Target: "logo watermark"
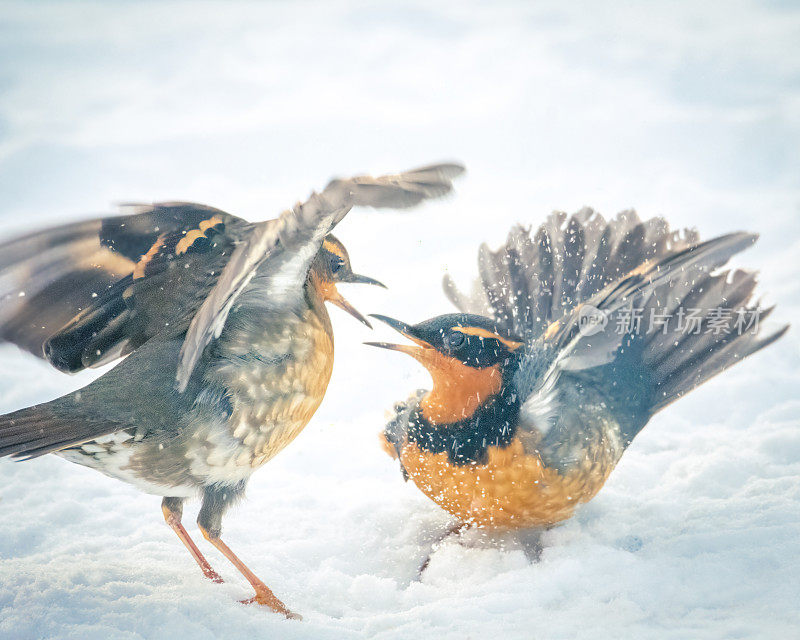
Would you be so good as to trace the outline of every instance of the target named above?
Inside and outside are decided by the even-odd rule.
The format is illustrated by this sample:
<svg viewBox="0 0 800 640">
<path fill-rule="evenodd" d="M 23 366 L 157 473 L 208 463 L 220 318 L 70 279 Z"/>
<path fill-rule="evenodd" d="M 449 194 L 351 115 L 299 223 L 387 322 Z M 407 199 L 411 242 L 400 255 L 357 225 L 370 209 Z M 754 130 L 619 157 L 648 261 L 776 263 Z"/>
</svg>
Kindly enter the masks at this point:
<svg viewBox="0 0 800 640">
<path fill-rule="evenodd" d="M 588 337 L 604 331 L 609 321 L 609 317 L 607 313 L 591 305 L 582 305 L 578 313 L 578 325 L 580 334 Z"/>
</svg>

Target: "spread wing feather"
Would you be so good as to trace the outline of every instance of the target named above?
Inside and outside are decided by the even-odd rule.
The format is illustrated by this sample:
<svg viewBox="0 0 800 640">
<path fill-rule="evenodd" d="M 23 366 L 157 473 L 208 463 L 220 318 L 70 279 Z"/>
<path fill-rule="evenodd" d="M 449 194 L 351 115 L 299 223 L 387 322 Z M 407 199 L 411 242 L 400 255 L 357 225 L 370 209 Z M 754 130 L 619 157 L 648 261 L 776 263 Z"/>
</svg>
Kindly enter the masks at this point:
<svg viewBox="0 0 800 640">
<path fill-rule="evenodd" d="M 731 234 L 702 243 L 696 230 L 672 230 L 663 217 L 642 221 L 634 211 L 624 211 L 609 221 L 589 208 L 570 216 L 556 211 L 534 232 L 518 225 L 511 230 L 505 244 L 494 252 L 484 245 L 478 255 L 479 275 L 468 294 L 459 290 L 447 275 L 444 280 L 445 293 L 460 311 L 490 316 L 510 334 L 523 338 L 528 346 L 514 383 L 525 400 L 523 411 L 526 421 L 555 441 L 564 436 L 563 428 L 548 432 L 548 426 L 566 411 L 561 396 L 592 378 L 592 388 L 608 384 L 608 397 L 641 383 L 647 388 L 640 415 L 630 422 L 630 439 L 649 416 L 728 367 L 778 339 L 787 329 L 739 331 L 733 325 L 743 316 L 765 319 L 771 312 L 751 300 L 756 286 L 755 273 L 741 270 L 720 270 L 730 257 L 754 243 L 755 236 L 743 233 Z M 583 305 L 599 308 L 610 320 L 606 331 L 584 336 L 579 330 Z M 623 314 L 637 308 L 644 325 L 637 336 L 616 331 L 614 314 Z M 677 332 L 681 309 L 700 310 L 696 332 Z M 646 324 L 653 313 L 670 319 L 668 330 Z M 631 399 L 620 399 L 620 406 L 632 405 Z M 644 375 L 646 384 L 634 379 Z"/>
<path fill-rule="evenodd" d="M 452 190 L 452 179 L 463 172 L 463 167 L 455 164 L 438 164 L 424 167 L 404 173 L 373 178 L 368 176 L 332 180 L 321 193 L 313 193 L 308 200 L 281 214 L 280 218 L 255 225 L 247 240 L 238 246 L 213 289 L 191 321 L 184 343 L 177 375 L 178 389 L 184 389 L 206 346 L 221 332 L 234 301 L 245 289 L 263 264 L 265 273 L 259 273 L 259 278 L 269 279 L 269 284 L 261 283 L 275 300 L 287 295 L 299 296 L 307 272 L 325 237 L 354 206 L 403 209 L 413 206 L 428 198 L 440 197 Z"/>
<path fill-rule="evenodd" d="M 134 261 L 108 250 L 100 244 L 101 220 L 90 220 L 30 234 L 0 245 L 0 340 L 11 342 L 41 358 L 45 357 L 43 346 L 47 338 L 68 322 L 79 312 L 97 302 L 95 297 L 132 272 Z"/>
<path fill-rule="evenodd" d="M 265 290 L 277 303 L 289 296 L 301 296 L 308 270 L 327 233 L 355 206 L 406 208 L 450 192 L 453 178 L 464 171 L 458 164 L 437 164 L 394 175 L 333 180 L 326 188 L 274 220 L 253 224 L 209 206 L 182 202 L 124 205 L 123 215 L 80 222 L 38 232 L 0 244 L 0 340 L 13 343 L 69 373 L 108 363 L 133 351 L 155 336 L 169 338 L 186 334 L 177 376 L 179 387 L 183 389 L 205 347 L 222 329 L 231 306 L 257 273 Z"/>
<path fill-rule="evenodd" d="M 461 293 L 449 276 L 445 276 L 443 284 L 445 293 L 461 312 L 489 315 L 510 333 L 531 341 L 543 333 L 550 324 L 593 296 L 609 283 L 623 277 L 636 266 L 647 260 L 657 260 L 697 243 L 698 236 L 695 230 L 671 231 L 665 219 L 657 218 L 642 222 L 634 211 L 626 211 L 607 221 L 599 214 L 587 208 L 569 217 L 564 212 L 555 212 L 534 232 L 519 225 L 512 228 L 505 244 L 494 252 L 483 244 L 478 256 L 479 274 L 470 294 Z"/>
<path fill-rule="evenodd" d="M 233 250 L 234 243 L 251 225 L 219 210 L 191 203 L 164 203 L 151 205 L 124 205 L 124 215 L 81 222 L 39 232 L 0 244 L 0 338 L 45 359 L 62 371 L 73 372 L 110 362 L 143 344 L 146 340 L 160 332 L 186 330 L 189 319 L 199 305 L 197 298 L 208 291 Z"/>
<path fill-rule="evenodd" d="M 611 403 L 616 398 L 620 407 L 631 407 L 635 401 L 627 394 L 638 395 L 641 405 L 632 419 L 623 421 L 625 441 L 629 443 L 650 416 L 720 372 L 775 341 L 788 330 L 787 326 L 764 332 L 758 324 L 745 332 L 735 324 L 743 317 L 757 317 L 761 323 L 769 316 L 771 309 L 763 309 L 750 301 L 756 285 L 755 274 L 741 270 L 718 271 L 731 257 L 752 245 L 758 236 L 739 231 L 693 245 L 659 260 L 646 261 L 631 270 L 627 276 L 611 283 L 586 301 L 585 306 L 606 316 L 608 323 L 599 333 L 581 331 L 583 302 L 556 322 L 529 347 L 514 381 L 525 399 L 523 410 L 527 422 L 541 429 L 558 411 L 559 397 L 570 386 L 578 388 L 591 379 L 593 388 L 603 389 Z M 682 312 L 697 311 L 697 328 L 681 328 Z M 548 434 L 544 444 L 564 437 L 564 432 Z M 641 323 L 631 322 L 628 314 L 638 309 Z M 662 319 L 656 323 L 651 322 L 654 316 Z"/>
</svg>

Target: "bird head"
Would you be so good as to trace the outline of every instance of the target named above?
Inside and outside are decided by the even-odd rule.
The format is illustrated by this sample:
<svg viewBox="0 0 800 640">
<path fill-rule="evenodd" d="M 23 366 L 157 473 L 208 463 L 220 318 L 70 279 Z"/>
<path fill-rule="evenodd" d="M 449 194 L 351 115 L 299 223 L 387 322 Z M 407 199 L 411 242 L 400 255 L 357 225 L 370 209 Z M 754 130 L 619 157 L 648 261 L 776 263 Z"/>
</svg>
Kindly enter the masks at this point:
<svg viewBox="0 0 800 640">
<path fill-rule="evenodd" d="M 317 287 L 322 298 L 341 308 L 371 329 L 370 322 L 340 294 L 336 286 L 341 283 L 371 284 L 386 288 L 381 282 L 372 278 L 354 273 L 352 269 L 348 252 L 342 243 L 330 233 L 325 239 L 313 265 L 312 270 L 316 278 Z"/>
<path fill-rule="evenodd" d="M 401 352 L 411 356 L 424 365 L 433 379 L 433 387 L 421 403 L 423 414 L 430 422 L 438 424 L 451 424 L 470 417 L 483 404 L 501 392 L 507 381 L 507 372 L 517 360 L 517 355 L 524 342 L 502 330 L 494 321 L 481 316 L 469 314 L 447 314 L 413 325 L 382 315 L 370 316 L 387 324 L 415 344 L 407 345 L 368 341 L 368 345 Z"/>
</svg>

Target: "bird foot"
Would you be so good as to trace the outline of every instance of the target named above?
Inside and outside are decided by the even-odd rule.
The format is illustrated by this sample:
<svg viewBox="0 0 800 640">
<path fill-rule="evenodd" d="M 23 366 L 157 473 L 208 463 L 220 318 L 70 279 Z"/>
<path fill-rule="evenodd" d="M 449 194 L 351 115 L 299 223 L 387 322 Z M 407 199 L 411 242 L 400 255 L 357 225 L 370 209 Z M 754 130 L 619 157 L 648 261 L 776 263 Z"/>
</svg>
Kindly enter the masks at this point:
<svg viewBox="0 0 800 640">
<path fill-rule="evenodd" d="M 268 607 L 277 613 L 284 615 L 287 619 L 302 620 L 302 616 L 289 610 L 272 592 L 269 588 L 257 590 L 253 597 L 239 601 L 243 604 L 260 604 Z"/>
<path fill-rule="evenodd" d="M 201 566 L 201 568 L 205 577 L 215 583 L 220 584 L 224 583 L 223 578 L 214 570 L 210 566 L 206 568 Z"/>
<path fill-rule="evenodd" d="M 416 578 L 416 581 L 421 581 L 423 575 L 430 563 L 434 552 L 440 547 L 446 538 L 454 535 L 459 536 L 471 527 L 472 523 L 456 523 L 448 528 L 434 540 L 431 546 L 431 550 L 419 567 Z"/>
</svg>

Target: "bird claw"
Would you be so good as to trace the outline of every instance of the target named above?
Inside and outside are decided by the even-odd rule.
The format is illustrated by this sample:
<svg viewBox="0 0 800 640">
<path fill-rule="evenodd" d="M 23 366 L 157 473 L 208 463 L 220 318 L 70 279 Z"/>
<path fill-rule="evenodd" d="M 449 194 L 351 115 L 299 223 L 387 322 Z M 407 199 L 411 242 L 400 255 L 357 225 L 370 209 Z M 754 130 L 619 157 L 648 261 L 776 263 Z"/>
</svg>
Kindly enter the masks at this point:
<svg viewBox="0 0 800 640">
<path fill-rule="evenodd" d="M 256 592 L 256 594 L 250 598 L 238 601 L 242 604 L 248 605 L 253 604 L 258 604 L 266 606 L 275 612 L 283 615 L 288 619 L 301 621 L 303 619 L 301 615 L 293 612 L 290 610 L 270 592 L 266 593 L 262 593 Z"/>
</svg>

